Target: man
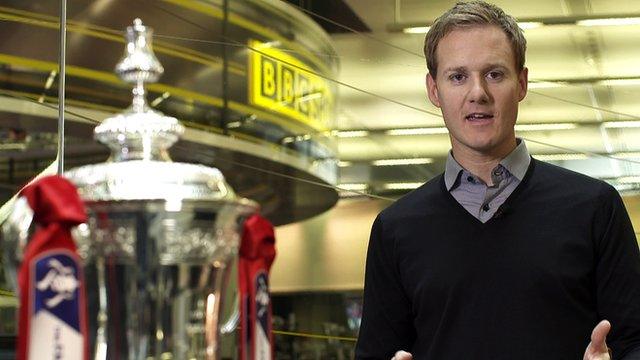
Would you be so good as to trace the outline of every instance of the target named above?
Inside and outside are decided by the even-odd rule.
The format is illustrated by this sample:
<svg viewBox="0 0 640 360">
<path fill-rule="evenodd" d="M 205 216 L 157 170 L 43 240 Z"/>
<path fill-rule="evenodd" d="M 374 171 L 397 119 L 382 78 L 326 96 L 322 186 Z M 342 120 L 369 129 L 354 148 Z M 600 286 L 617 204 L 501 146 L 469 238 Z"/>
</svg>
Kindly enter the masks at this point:
<svg viewBox="0 0 640 360">
<path fill-rule="evenodd" d="M 452 149 L 444 172 L 380 213 L 373 225 L 366 264 L 363 318 L 356 350 L 357 359 L 424 359 L 590 359 L 640 359 L 640 254 L 631 224 L 619 194 L 606 183 L 530 158 L 523 140 L 516 139 L 514 130 L 519 102 L 526 96 L 528 76 L 524 63 L 526 42 L 514 19 L 495 6 L 482 2 L 457 3 L 437 20 L 426 36 L 425 47 L 428 68 L 427 87 L 430 101 L 441 110 L 450 135 Z"/>
</svg>

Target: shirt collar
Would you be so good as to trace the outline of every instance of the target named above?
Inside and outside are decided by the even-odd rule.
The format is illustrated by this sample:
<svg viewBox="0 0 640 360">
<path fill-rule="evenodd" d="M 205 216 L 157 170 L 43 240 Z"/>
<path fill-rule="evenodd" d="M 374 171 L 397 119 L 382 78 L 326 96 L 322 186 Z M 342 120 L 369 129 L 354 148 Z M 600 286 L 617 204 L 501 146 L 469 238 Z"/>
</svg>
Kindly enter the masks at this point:
<svg viewBox="0 0 640 360">
<path fill-rule="evenodd" d="M 525 143 L 521 138 L 516 138 L 517 144 L 516 148 L 498 163 L 505 168 L 514 176 L 519 180 L 522 181 L 530 164 L 531 158 Z M 453 156 L 452 151 L 449 151 L 445 168 L 444 179 L 447 190 L 451 190 L 460 174 L 465 169 L 457 162 Z"/>
<path fill-rule="evenodd" d="M 526 146 L 525 142 L 521 139 L 517 137 L 518 146 L 499 163 L 505 168 L 514 176 L 519 180 L 522 181 L 527 171 L 531 161 L 531 157 Z"/>
<path fill-rule="evenodd" d="M 445 184 L 448 191 L 452 191 L 451 190 L 459 176 L 459 175 L 464 169 L 454 158 L 451 151 L 449 151 L 446 163 L 444 175 Z"/>
</svg>

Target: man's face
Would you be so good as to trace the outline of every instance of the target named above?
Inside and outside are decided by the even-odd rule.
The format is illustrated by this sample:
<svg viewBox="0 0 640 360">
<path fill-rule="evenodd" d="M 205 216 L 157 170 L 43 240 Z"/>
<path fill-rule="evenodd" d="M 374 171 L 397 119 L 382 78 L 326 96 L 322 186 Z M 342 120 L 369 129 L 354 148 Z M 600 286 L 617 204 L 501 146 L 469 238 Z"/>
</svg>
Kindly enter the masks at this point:
<svg viewBox="0 0 640 360">
<path fill-rule="evenodd" d="M 449 131 L 454 154 L 462 152 L 470 154 L 504 156 L 516 146 L 514 128 L 518 111 L 518 103 L 525 97 L 527 89 L 527 68 L 520 71 L 516 70 L 514 55 L 509 41 L 505 33 L 497 26 L 476 26 L 454 30 L 441 39 L 436 50 L 438 69 L 435 79 L 430 73 L 427 77 L 428 96 L 432 103 L 441 109 L 445 123 Z"/>
</svg>

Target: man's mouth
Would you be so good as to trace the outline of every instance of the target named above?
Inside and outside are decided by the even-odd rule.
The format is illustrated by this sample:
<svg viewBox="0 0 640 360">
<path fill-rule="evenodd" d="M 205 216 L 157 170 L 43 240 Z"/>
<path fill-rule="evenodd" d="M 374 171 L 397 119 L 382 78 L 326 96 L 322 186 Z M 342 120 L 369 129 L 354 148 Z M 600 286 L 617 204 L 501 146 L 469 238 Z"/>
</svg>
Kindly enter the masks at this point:
<svg viewBox="0 0 640 360">
<path fill-rule="evenodd" d="M 465 118 L 466 120 L 471 121 L 479 122 L 491 120 L 493 119 L 493 114 L 489 113 L 486 113 L 477 112 L 469 114 Z"/>
</svg>

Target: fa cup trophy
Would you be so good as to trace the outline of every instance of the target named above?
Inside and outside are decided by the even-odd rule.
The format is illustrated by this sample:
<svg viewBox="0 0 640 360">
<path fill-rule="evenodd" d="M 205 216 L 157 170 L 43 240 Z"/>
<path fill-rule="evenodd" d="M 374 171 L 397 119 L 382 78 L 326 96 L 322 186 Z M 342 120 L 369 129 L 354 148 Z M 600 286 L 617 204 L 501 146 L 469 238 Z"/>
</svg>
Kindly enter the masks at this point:
<svg viewBox="0 0 640 360">
<path fill-rule="evenodd" d="M 76 187 L 87 211 L 88 221 L 75 229 L 73 235 L 83 265 L 86 293 L 89 359 L 218 359 L 222 306 L 231 262 L 237 257 L 243 220 L 258 211 L 257 205 L 250 200 L 238 198 L 217 169 L 194 164 L 171 162 L 167 150 L 185 130 L 178 120 L 151 109 L 145 99 L 145 84 L 156 81 L 164 71 L 151 48 L 151 30 L 137 18 L 132 26 L 127 28 L 125 54 L 116 67 L 117 74 L 125 81 L 133 85 L 133 104 L 123 113 L 107 119 L 95 128 L 95 138 L 112 149 L 108 162 L 84 166 L 68 171 L 65 175 Z M 34 227 L 31 223 L 30 210 L 19 202 L 11 217 L 3 226 L 4 262 L 9 274 L 14 274 L 22 259 L 24 248 Z"/>
</svg>

